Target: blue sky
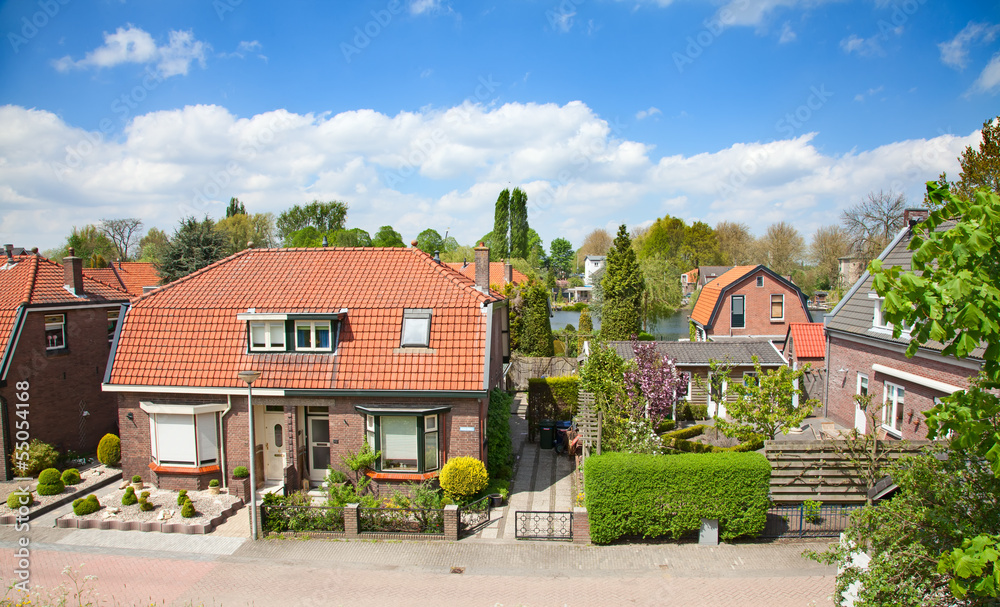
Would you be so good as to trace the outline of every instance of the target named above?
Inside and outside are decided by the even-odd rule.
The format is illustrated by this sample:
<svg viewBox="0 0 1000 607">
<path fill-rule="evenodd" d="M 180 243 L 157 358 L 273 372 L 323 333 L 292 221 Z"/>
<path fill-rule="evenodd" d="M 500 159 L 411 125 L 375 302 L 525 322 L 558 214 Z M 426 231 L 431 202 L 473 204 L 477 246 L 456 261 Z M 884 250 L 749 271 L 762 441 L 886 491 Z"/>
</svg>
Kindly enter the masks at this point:
<svg viewBox="0 0 1000 607">
<path fill-rule="evenodd" d="M 391 224 L 408 240 L 428 226 L 470 245 L 492 226 L 492 206 L 501 188 L 520 185 L 529 193 L 530 221 L 546 243 L 561 235 L 578 246 L 591 229 L 642 225 L 668 213 L 690 221 L 744 221 L 761 234 L 772 221 L 791 221 L 807 237 L 873 190 L 893 188 L 919 204 L 924 182 L 944 170 L 957 177 L 957 156 L 966 145 L 977 145 L 982 122 L 1000 113 L 1000 5 L 994 2 L 768 0 L 516 1 L 491 4 L 423 0 L 269 3 L 262 7 L 240 0 L 177 2 L 39 0 L 3 4 L 0 20 L 0 239 L 23 246 L 56 247 L 71 229 L 107 217 L 138 216 L 169 233 L 184 215 L 221 217 L 230 196 L 239 196 L 251 212 L 279 212 L 292 204 L 337 198 L 350 204 L 349 225 L 372 231 Z"/>
</svg>

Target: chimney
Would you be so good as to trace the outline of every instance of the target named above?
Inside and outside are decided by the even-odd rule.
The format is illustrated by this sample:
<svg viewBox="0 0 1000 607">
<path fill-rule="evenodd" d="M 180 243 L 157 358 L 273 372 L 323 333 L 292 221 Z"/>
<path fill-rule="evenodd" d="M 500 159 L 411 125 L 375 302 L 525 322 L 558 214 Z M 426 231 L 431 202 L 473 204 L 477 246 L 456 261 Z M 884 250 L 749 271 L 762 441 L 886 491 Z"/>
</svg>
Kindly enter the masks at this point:
<svg viewBox="0 0 1000 607">
<path fill-rule="evenodd" d="M 508 262 L 504 264 L 504 273 L 503 271 L 504 279 L 504 284 L 509 284 L 513 283 L 513 269 L 511 264 Z"/>
<path fill-rule="evenodd" d="M 912 227 L 926 219 L 929 214 L 929 210 L 926 208 L 909 208 L 904 210 L 904 224 L 908 227 Z"/>
<path fill-rule="evenodd" d="M 5 243 L 4 248 L 8 261 L 12 260 L 13 256 L 13 245 L 11 244 L 6 244 Z"/>
<path fill-rule="evenodd" d="M 475 280 L 477 288 L 488 294 L 489 286 L 490 269 L 489 260 L 489 254 L 490 250 L 484 243 L 480 242 L 478 246 L 474 249 L 475 253 L 474 261 L 475 265 Z"/>
<path fill-rule="evenodd" d="M 69 247 L 69 256 L 64 257 L 62 261 L 64 269 L 64 283 L 76 296 L 83 296 L 84 292 L 83 286 L 82 259 L 75 256 L 75 251 L 73 247 Z"/>
</svg>

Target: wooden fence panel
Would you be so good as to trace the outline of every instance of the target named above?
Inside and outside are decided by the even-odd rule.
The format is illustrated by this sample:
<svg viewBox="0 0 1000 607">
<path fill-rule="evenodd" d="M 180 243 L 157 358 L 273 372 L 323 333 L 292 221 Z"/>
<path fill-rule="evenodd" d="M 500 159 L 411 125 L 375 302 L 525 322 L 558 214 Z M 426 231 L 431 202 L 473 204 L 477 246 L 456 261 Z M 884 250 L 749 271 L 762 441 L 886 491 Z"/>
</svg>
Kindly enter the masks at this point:
<svg viewBox="0 0 1000 607">
<path fill-rule="evenodd" d="M 570 376 L 577 374 L 578 362 L 576 358 L 562 357 L 530 357 L 516 356 L 511 358 L 511 367 L 508 377 L 508 388 L 519 391 L 524 391 L 528 389 L 528 380 L 533 378 Z"/>
</svg>

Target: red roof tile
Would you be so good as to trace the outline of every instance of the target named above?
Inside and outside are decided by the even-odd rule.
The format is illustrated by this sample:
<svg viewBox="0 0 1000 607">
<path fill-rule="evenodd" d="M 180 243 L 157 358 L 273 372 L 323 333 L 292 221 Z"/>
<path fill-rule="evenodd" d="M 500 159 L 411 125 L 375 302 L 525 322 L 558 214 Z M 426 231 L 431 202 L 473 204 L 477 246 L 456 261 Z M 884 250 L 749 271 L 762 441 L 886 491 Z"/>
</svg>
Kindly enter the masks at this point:
<svg viewBox="0 0 1000 607">
<path fill-rule="evenodd" d="M 504 275 L 504 262 L 490 262 L 490 274 L 489 281 L 491 286 L 501 286 L 505 284 Z M 457 270 L 470 279 L 475 280 L 475 271 L 476 265 L 474 261 L 473 263 L 448 263 L 447 265 Z M 512 268 L 512 280 L 513 284 L 521 284 L 528 281 L 528 277 L 516 269 Z"/>
<path fill-rule="evenodd" d="M 292 389 L 444 390 L 483 390 L 486 320 L 480 305 L 494 298 L 476 290 L 474 281 L 417 249 L 394 248 L 315 248 L 307 249 L 248 249 L 143 296 L 126 313 L 111 373 L 111 384 L 207 387 L 242 387 L 236 372 L 250 368 L 264 372 L 254 387 Z M 236 317 L 252 308 L 258 313 L 335 313 L 347 307 L 346 322 L 340 327 L 337 354 L 310 354 L 298 352 L 247 353 L 247 324 Z M 399 349 L 403 311 L 407 308 L 432 308 L 430 354 Z"/>
<path fill-rule="evenodd" d="M 698 267 L 682 274 L 687 276 L 687 283 L 692 284 L 697 283 L 698 279 L 699 271 Z"/>
<path fill-rule="evenodd" d="M 786 340 L 786 351 L 788 347 L 789 338 L 794 346 L 795 356 L 800 359 L 805 358 L 825 358 L 825 331 L 823 323 L 790 323 Z"/>
<path fill-rule="evenodd" d="M 721 275 L 703 287 L 690 318 L 704 326 L 708 326 L 717 301 L 724 288 L 739 280 L 759 266 L 736 266 Z"/>
<path fill-rule="evenodd" d="M 146 262 L 114 262 L 106 268 L 84 268 L 84 275 L 121 289 L 134 297 L 142 295 L 144 287 L 159 286 L 160 278 L 155 268 L 154 264 Z"/>
</svg>

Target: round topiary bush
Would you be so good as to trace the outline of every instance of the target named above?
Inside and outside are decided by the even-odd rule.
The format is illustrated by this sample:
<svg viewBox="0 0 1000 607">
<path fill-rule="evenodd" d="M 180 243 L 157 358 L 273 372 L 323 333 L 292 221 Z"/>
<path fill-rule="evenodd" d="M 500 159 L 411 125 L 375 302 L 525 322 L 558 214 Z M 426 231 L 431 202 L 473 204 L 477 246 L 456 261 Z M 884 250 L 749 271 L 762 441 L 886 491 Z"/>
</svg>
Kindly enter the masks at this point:
<svg viewBox="0 0 1000 607">
<path fill-rule="evenodd" d="M 191 518 L 196 516 L 196 511 L 193 502 L 189 499 L 185 501 L 182 507 L 181 512 L 182 517 L 187 518 Z"/>
<path fill-rule="evenodd" d="M 177 506 L 183 506 L 188 499 L 187 495 L 188 491 L 185 489 L 183 489 L 178 492 L 177 501 Z"/>
<path fill-rule="evenodd" d="M 8 497 L 6 502 L 8 507 L 12 510 L 16 510 L 22 506 L 31 506 L 34 502 L 34 496 L 31 492 L 13 491 Z"/>
<path fill-rule="evenodd" d="M 41 441 L 37 439 L 32 439 L 29 444 L 27 451 L 28 455 L 25 461 L 22 450 L 16 450 L 11 453 L 11 461 L 18 475 L 25 476 L 35 476 L 45 469 L 54 467 L 59 459 L 59 454 L 53 445 Z"/>
<path fill-rule="evenodd" d="M 211 479 L 209 482 L 209 487 L 219 487 L 221 482 L 217 479 Z"/>
<path fill-rule="evenodd" d="M 98 460 L 103 464 L 107 466 L 118 466 L 121 459 L 121 450 L 119 437 L 109 433 L 104 436 L 99 443 L 97 453 Z"/>
<path fill-rule="evenodd" d="M 233 478 L 241 479 L 244 478 L 248 478 L 250 475 L 248 468 L 244 466 L 238 466 L 234 468 L 232 475 L 233 475 Z"/>
<path fill-rule="evenodd" d="M 53 484 L 61 480 L 61 476 L 57 468 L 46 468 L 38 476 L 38 480 L 39 484 Z"/>
<path fill-rule="evenodd" d="M 141 484 L 143 481 L 142 476 L 138 474 L 132 476 L 131 481 L 134 484 Z"/>
<path fill-rule="evenodd" d="M 457 497 L 471 497 L 487 486 L 488 482 L 488 475 L 484 464 L 478 459 L 471 457 L 457 457 L 449 460 L 442 469 L 439 479 L 441 487 L 450 495 Z"/>
<path fill-rule="evenodd" d="M 95 494 L 91 494 L 84 498 L 79 498 L 73 502 L 73 510 L 75 515 L 79 516 L 83 516 L 94 513 L 101 509 L 101 506 Z"/>
<path fill-rule="evenodd" d="M 75 485 L 81 482 L 81 476 L 79 470 L 75 468 L 69 468 L 62 473 L 61 478 L 62 482 L 66 485 Z"/>
<path fill-rule="evenodd" d="M 142 497 L 139 501 L 140 510 L 145 511 L 152 511 L 155 507 L 146 497 Z"/>
<path fill-rule="evenodd" d="M 148 499 L 151 495 L 150 491 L 146 490 L 140 493 L 140 498 L 144 499 Z"/>
<path fill-rule="evenodd" d="M 66 488 L 62 480 L 57 478 L 54 483 L 38 483 L 36 490 L 40 496 L 48 496 L 60 494 Z"/>
<path fill-rule="evenodd" d="M 122 495 L 121 503 L 123 506 L 127 506 L 134 505 L 138 502 L 138 498 L 136 497 L 134 489 L 131 486 L 127 487 L 123 496 Z"/>
</svg>

